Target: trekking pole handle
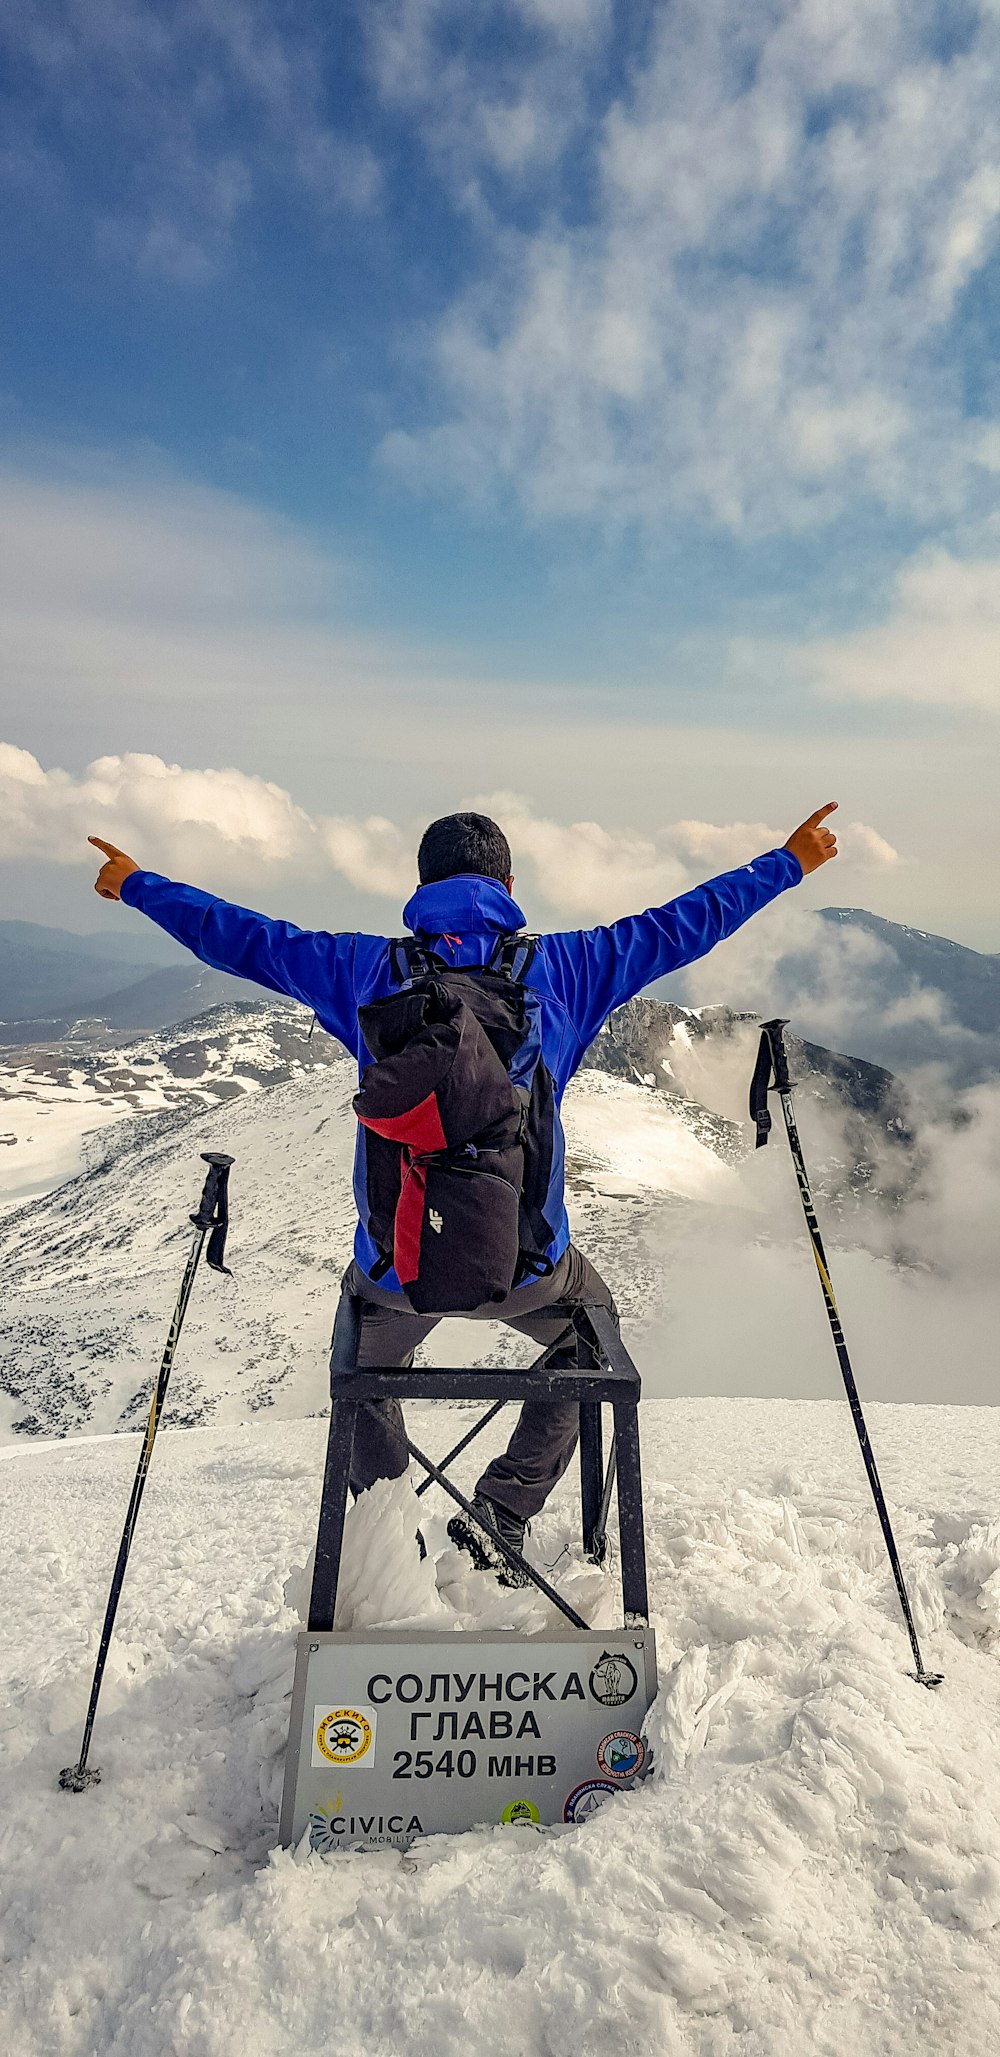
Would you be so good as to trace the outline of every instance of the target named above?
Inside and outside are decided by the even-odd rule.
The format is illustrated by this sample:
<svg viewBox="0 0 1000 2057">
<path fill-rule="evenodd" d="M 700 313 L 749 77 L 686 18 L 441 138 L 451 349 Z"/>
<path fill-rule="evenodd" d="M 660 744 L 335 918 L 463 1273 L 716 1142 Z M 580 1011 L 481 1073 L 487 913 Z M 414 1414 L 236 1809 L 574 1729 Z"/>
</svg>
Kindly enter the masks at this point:
<svg viewBox="0 0 1000 2057">
<path fill-rule="evenodd" d="M 202 1152 L 201 1157 L 209 1166 L 197 1210 L 188 1217 L 202 1237 L 211 1229 L 207 1260 L 212 1269 L 225 1271 L 223 1261 L 228 1220 L 228 1176 L 235 1159 L 231 1154 L 219 1152 Z"/>
<path fill-rule="evenodd" d="M 780 1092 L 790 1091 L 793 1083 L 790 1077 L 783 1032 L 787 1024 L 787 1018 L 776 1018 L 762 1024 L 762 1031 L 767 1037 L 771 1052 L 775 1087 Z"/>
</svg>

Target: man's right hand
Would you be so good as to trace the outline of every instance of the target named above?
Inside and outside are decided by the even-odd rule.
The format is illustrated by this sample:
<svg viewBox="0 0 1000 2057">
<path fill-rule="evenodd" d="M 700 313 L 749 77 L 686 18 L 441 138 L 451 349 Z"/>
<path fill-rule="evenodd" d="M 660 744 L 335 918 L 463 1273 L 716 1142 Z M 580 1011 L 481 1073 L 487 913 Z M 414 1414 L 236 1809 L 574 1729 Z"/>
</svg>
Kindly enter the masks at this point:
<svg viewBox="0 0 1000 2057">
<path fill-rule="evenodd" d="M 120 899 L 122 885 L 127 877 L 141 868 L 135 861 L 115 846 L 99 838 L 91 836 L 87 841 L 105 854 L 108 861 L 103 864 L 95 883 L 95 890 L 100 896 L 115 900 Z"/>
<path fill-rule="evenodd" d="M 820 808 L 795 830 L 784 847 L 794 855 L 800 864 L 804 877 L 838 854 L 835 835 L 823 825 L 826 819 L 837 807 L 838 803 L 833 801 Z"/>
</svg>

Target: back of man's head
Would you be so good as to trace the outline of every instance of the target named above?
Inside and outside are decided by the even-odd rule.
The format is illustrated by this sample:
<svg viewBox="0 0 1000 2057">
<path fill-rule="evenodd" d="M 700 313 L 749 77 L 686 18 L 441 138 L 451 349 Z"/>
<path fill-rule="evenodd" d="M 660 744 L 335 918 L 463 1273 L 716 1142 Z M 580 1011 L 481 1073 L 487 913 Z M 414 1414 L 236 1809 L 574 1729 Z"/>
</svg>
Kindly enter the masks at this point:
<svg viewBox="0 0 1000 2057">
<path fill-rule="evenodd" d="M 511 852 L 507 839 L 497 824 L 488 816 L 472 812 L 461 812 L 448 815 L 432 822 L 422 836 L 418 852 L 418 876 L 421 884 L 430 884 L 459 874 L 477 874 L 507 883 L 512 874 Z"/>
</svg>

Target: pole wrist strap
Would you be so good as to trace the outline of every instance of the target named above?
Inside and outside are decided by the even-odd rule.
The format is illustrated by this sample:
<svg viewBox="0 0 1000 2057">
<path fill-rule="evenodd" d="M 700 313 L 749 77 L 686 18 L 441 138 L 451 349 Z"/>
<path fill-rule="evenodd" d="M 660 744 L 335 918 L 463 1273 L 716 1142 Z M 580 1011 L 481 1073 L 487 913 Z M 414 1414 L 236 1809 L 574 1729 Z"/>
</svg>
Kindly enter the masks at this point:
<svg viewBox="0 0 1000 2057">
<path fill-rule="evenodd" d="M 783 1035 L 785 1020 L 778 1018 L 763 1024 L 756 1062 L 750 1086 L 749 1110 L 756 1127 L 756 1149 L 767 1144 L 772 1125 L 772 1118 L 766 1101 L 772 1082 L 779 1091 L 789 1091 L 791 1086 Z"/>
</svg>

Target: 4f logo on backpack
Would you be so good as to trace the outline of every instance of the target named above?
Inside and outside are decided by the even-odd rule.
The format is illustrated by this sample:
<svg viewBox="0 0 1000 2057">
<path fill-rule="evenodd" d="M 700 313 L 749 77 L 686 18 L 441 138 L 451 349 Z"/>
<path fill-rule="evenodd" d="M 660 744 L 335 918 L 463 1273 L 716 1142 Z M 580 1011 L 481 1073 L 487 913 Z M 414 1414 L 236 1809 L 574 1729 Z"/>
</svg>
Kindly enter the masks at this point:
<svg viewBox="0 0 1000 2057">
<path fill-rule="evenodd" d="M 534 946 L 530 938 L 502 936 L 487 966 L 451 966 L 416 939 L 393 945 L 392 962 L 402 990 L 359 1009 L 359 1025 L 374 1061 L 365 1071 L 353 1105 L 364 1130 L 363 1155 L 369 1232 L 380 1253 L 375 1279 L 393 1268 L 417 1313 L 469 1312 L 502 1302 L 525 1275 L 545 1275 L 555 1227 L 545 1212 L 550 1190 L 558 1191 L 555 1101 L 551 1076 L 542 1061 L 539 998 L 524 982 Z"/>
</svg>

